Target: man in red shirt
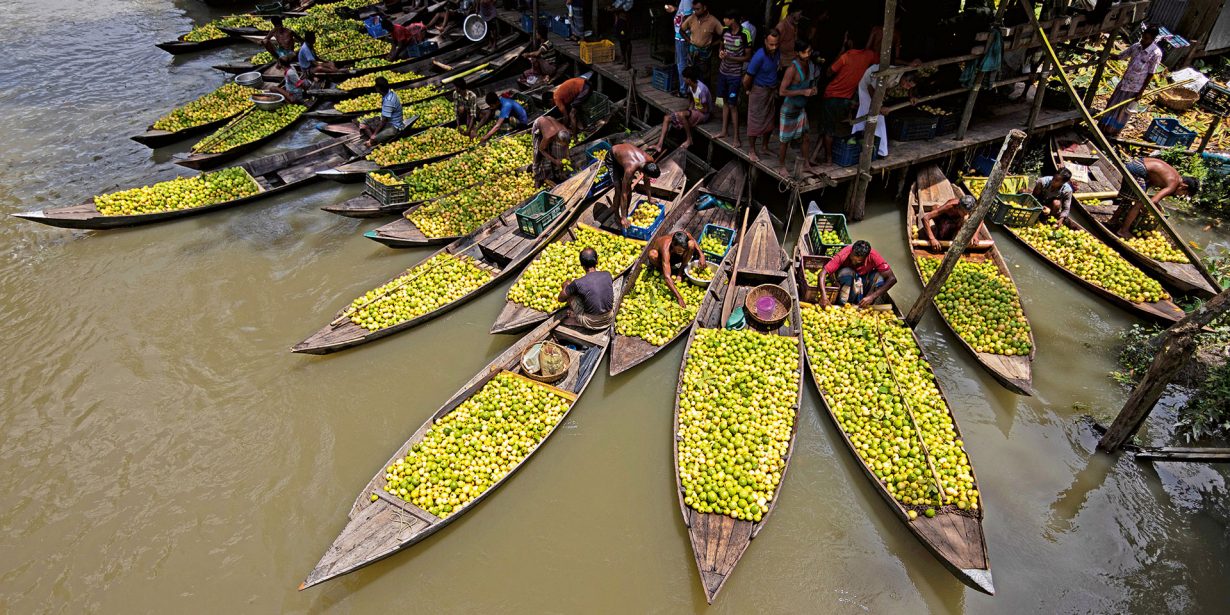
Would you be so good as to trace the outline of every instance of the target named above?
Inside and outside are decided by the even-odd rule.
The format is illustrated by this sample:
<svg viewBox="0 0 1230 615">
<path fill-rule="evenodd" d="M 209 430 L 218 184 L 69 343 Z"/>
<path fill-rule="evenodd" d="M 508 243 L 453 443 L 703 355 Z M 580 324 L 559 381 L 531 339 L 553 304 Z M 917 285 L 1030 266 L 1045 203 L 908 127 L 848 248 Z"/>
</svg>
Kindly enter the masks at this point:
<svg viewBox="0 0 1230 615">
<path fill-rule="evenodd" d="M 426 26 L 420 22 L 414 22 L 404 26 L 394 23 L 386 18 L 383 25 L 390 33 L 393 44 L 393 48 L 387 59 L 394 60 L 404 57 L 409 57 L 409 47 L 423 42 L 426 37 Z"/>
<path fill-rule="evenodd" d="M 834 138 L 848 138 L 850 128 L 847 124 L 857 106 L 857 87 L 867 69 L 879 59 L 879 53 L 867 47 L 867 49 L 851 49 L 840 55 L 829 68 L 827 73 L 831 78 L 823 94 L 821 110 L 821 129 L 823 141 L 821 163 L 826 162 L 831 153 Z"/>
<path fill-rule="evenodd" d="M 859 240 L 839 251 L 824 267 L 824 274 L 820 280 L 820 306 L 828 305 L 826 278 L 833 274 L 838 281 L 839 287 L 836 304 L 857 303 L 858 307 L 865 308 L 877 303 L 898 280 L 886 261 L 864 240 Z"/>
<path fill-rule="evenodd" d="M 565 81 L 555 88 L 552 94 L 552 101 L 564 119 L 566 124 L 575 135 L 581 128 L 580 110 L 590 96 L 591 90 L 588 80 L 582 77 L 575 77 Z"/>
</svg>

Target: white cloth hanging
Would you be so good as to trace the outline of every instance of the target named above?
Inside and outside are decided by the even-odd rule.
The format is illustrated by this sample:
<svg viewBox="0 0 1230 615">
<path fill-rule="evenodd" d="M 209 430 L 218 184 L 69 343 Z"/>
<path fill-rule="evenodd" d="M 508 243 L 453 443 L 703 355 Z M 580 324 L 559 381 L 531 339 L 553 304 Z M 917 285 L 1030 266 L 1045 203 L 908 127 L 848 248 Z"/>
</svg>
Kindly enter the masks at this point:
<svg viewBox="0 0 1230 615">
<path fill-rule="evenodd" d="M 858 108 L 855 115 L 860 117 L 869 113 L 872 97 L 872 86 L 874 73 L 878 70 L 878 64 L 873 64 L 866 70 L 857 87 L 858 99 Z M 886 157 L 888 153 L 888 137 L 886 121 L 882 114 L 877 116 L 875 135 L 879 140 L 877 151 L 878 157 Z M 863 130 L 866 122 L 856 122 L 851 131 L 857 133 Z M 891 87 L 886 82 L 885 87 Z"/>
</svg>

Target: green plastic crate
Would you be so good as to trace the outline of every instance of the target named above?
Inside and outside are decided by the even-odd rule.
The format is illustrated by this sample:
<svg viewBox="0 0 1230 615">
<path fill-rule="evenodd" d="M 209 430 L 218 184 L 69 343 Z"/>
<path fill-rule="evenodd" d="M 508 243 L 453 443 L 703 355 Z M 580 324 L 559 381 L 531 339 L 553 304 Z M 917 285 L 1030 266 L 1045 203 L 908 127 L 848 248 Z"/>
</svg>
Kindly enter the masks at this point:
<svg viewBox="0 0 1230 615">
<path fill-rule="evenodd" d="M 518 208 L 515 213 L 518 222 L 519 230 L 523 233 L 532 237 L 537 237 L 552 222 L 562 213 L 564 206 L 564 199 L 543 190 L 528 203 Z"/>
<path fill-rule="evenodd" d="M 822 255 L 833 255 L 846 246 L 851 244 L 852 240 L 849 234 L 845 216 L 841 214 L 834 214 L 822 213 L 814 216 L 812 226 L 809 232 L 809 238 L 812 246 L 816 253 Z M 822 240 L 822 234 L 827 231 L 835 231 L 840 239 L 841 243 L 827 243 Z"/>
<path fill-rule="evenodd" d="M 1001 194 L 997 196 L 995 203 L 996 207 L 992 215 L 992 221 L 998 224 L 1014 227 L 1027 227 L 1037 223 L 1043 208 L 1032 194 Z"/>
</svg>

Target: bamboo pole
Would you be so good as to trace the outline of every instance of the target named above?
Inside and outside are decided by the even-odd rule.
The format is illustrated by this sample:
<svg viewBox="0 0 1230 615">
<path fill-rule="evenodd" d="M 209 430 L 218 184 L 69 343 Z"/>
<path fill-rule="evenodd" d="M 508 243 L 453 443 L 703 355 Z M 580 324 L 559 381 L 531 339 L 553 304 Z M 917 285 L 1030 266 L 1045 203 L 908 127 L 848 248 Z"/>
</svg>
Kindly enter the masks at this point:
<svg viewBox="0 0 1230 615">
<path fill-rule="evenodd" d="M 880 118 L 880 113 L 886 93 L 887 87 L 884 77 L 877 75 L 874 80 L 874 90 L 867 117 L 864 123 L 863 138 L 856 181 L 847 210 L 852 221 L 861 221 L 865 216 L 865 205 L 866 193 L 871 180 L 870 168 L 874 158 L 875 142 L 875 134 Z M 892 59 L 894 24 L 897 0 L 885 0 L 878 70 L 889 69 Z"/>
<path fill-rule="evenodd" d="M 1155 356 L 1150 368 L 1134 389 L 1111 426 L 1098 443 L 1098 448 L 1111 454 L 1129 441 L 1140 428 L 1175 375 L 1196 350 L 1196 335 L 1215 318 L 1230 311 L 1230 290 L 1224 290 L 1194 310 L 1164 332 L 1160 341 L 1161 349 Z"/>
<path fill-rule="evenodd" d="M 970 89 L 955 136 L 955 140 L 960 141 L 964 139 L 975 106 L 976 100 L 986 78 L 986 73 L 977 70 L 974 81 Z M 993 20 L 991 33 L 999 29 L 1002 23 L 1004 13 L 1009 5 L 1008 1 L 1000 1 Z M 990 40 L 992 35 L 988 32 L 988 41 L 987 48 L 983 55 L 983 59 L 991 52 Z M 1002 38 L 1001 40 L 1001 51 L 1002 49 Z"/>
<path fill-rule="evenodd" d="M 917 325 L 926 309 L 938 293 L 990 209 L 1011 163 L 1026 138 L 1025 132 L 1013 129 L 1005 138 L 998 157 L 976 206 L 954 238 L 939 268 L 926 284 L 923 290 L 905 318 L 905 322 L 913 328 Z"/>
<path fill-rule="evenodd" d="M 1084 100 L 1087 107 L 1092 105 L 1096 97 L 1098 89 L 1105 73 L 1105 70 L 1109 60 L 1119 33 L 1118 29 L 1111 31 L 1099 57 L 1089 88 L 1086 93 Z"/>
<path fill-rule="evenodd" d="M 1169 84 L 1142 93 L 1141 98 L 1156 94 L 1194 81 L 1193 79 L 1190 79 Z M 1096 119 L 1123 106 L 1136 102 L 1135 100 L 1125 100 L 1104 109 L 1091 116 Z"/>
<path fill-rule="evenodd" d="M 1211 275 L 1197 254 L 1175 230 L 1168 219 L 1151 200 L 1143 188 L 1137 182 L 1126 179 L 1122 185 L 1129 188 L 1134 198 L 1143 203 L 1159 221 L 1159 225 L 1173 242 L 1188 258 L 1214 290 L 1220 290 L 1220 286 L 1216 278 Z M 1097 144 L 1124 178 L 1131 178 L 1131 174 L 1115 148 L 1111 144 L 1091 116 L 1088 109 L 1075 91 L 1065 71 L 1060 65 L 1058 73 L 1065 87 L 1087 125 Z M 1045 48 L 1053 63 L 1058 64 L 1056 53 L 1034 13 L 1031 0 L 1019 0 L 1031 22 L 1042 37 Z"/>
<path fill-rule="evenodd" d="M 1209 141 L 1215 133 L 1217 129 L 1224 120 L 1226 116 L 1217 115 L 1214 120 L 1210 121 L 1209 126 L 1204 134 L 1196 151 L 1198 154 L 1202 154 L 1205 150 Z"/>
</svg>

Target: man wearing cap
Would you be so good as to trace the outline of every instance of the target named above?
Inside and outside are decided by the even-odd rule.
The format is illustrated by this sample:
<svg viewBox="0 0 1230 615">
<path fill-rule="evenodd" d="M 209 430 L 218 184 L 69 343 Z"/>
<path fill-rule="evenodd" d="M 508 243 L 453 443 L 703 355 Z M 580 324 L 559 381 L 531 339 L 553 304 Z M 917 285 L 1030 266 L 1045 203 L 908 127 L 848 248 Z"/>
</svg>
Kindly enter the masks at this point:
<svg viewBox="0 0 1230 615">
<path fill-rule="evenodd" d="M 976 203 L 974 197 L 970 195 L 965 195 L 958 198 L 954 198 L 931 210 L 924 213 L 919 217 L 918 224 L 922 233 L 924 233 L 932 251 L 941 252 L 941 241 L 951 241 L 965 224 Z M 974 240 L 969 247 L 987 247 L 994 242 L 990 240 Z M 981 223 L 975 237 L 981 236 L 990 237 L 985 228 Z"/>
<path fill-rule="evenodd" d="M 859 240 L 839 251 L 824 267 L 824 275 L 820 276 L 820 294 L 819 301 L 821 306 L 828 305 L 826 278 L 830 275 L 834 275 L 840 285 L 835 305 L 855 303 L 861 308 L 866 308 L 878 302 L 898 280 L 886 261 L 864 240 Z"/>
</svg>

